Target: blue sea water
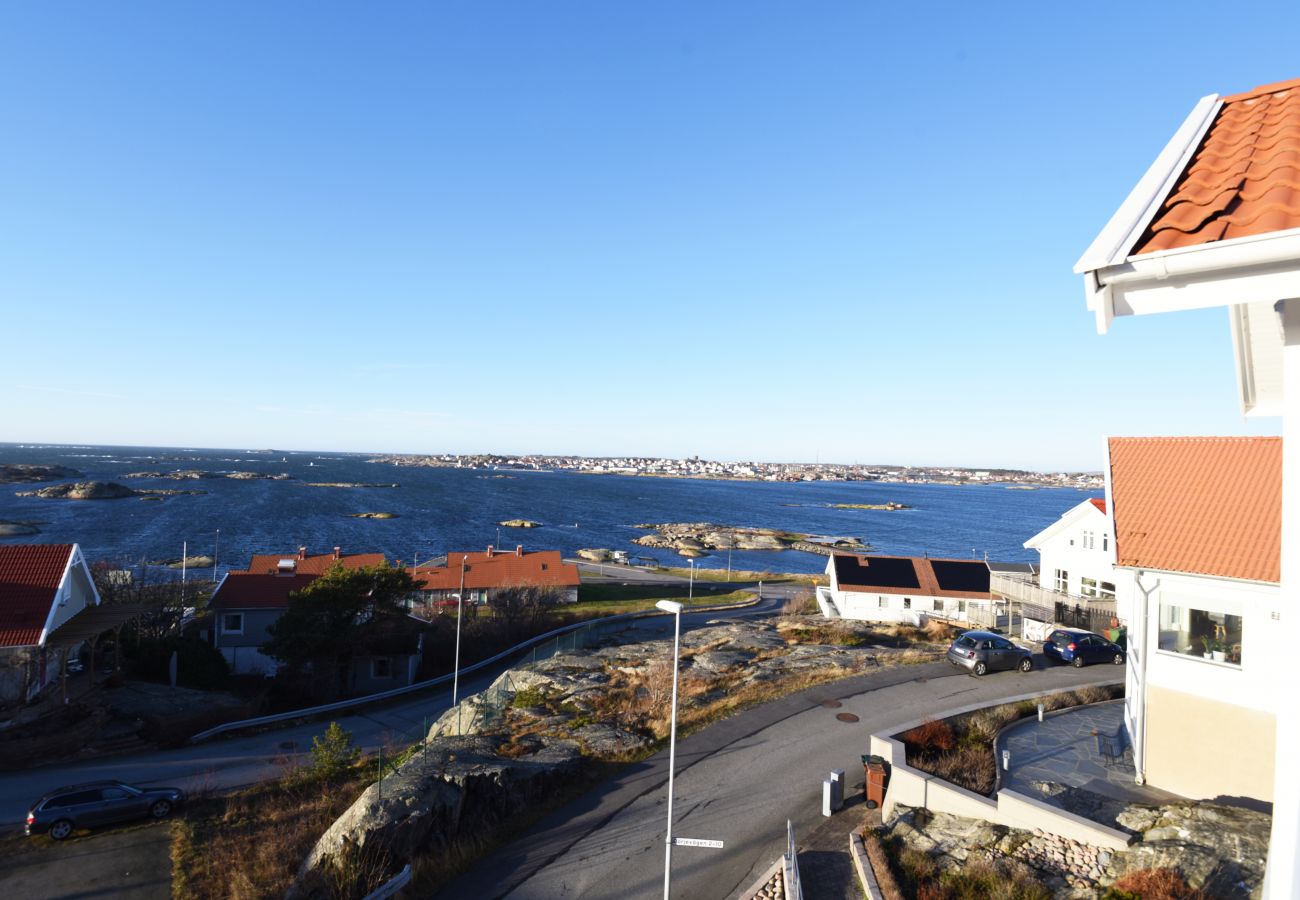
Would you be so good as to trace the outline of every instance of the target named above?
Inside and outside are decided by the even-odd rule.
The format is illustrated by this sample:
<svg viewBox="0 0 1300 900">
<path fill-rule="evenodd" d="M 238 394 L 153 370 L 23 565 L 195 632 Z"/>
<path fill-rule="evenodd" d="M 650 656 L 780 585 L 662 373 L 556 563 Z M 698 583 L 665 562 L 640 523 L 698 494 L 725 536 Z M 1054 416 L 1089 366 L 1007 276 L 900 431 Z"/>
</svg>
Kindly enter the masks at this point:
<svg viewBox="0 0 1300 900">
<path fill-rule="evenodd" d="M 338 545 L 346 552 L 381 552 L 405 562 L 492 544 L 572 552 L 585 547 L 620 549 L 677 565 L 685 564 L 675 553 L 632 545 L 638 523 L 707 521 L 730 525 L 764 527 L 829 536 L 857 536 L 882 553 L 1029 562 L 1037 557 L 1022 542 L 1094 492 L 1065 489 L 1012 490 L 998 485 L 960 486 L 833 482 L 781 483 L 700 480 L 545 472 L 421 468 L 372 463 L 362 454 L 0 444 L 0 462 L 63 465 L 78 469 L 89 479 L 122 483 L 135 488 L 199 489 L 209 493 L 145 502 L 135 499 L 76 501 L 17 497 L 16 492 L 54 483 L 0 486 L 0 520 L 39 522 L 40 535 L 0 539 L 0 543 L 78 542 L 91 560 L 126 562 L 179 557 L 183 540 L 192 554 L 217 552 L 219 570 L 243 567 L 254 552 L 283 552 L 303 545 L 318 553 Z M 823 570 L 826 558 L 802 552 L 735 552 L 730 563 L 736 569 L 813 572 Z M 295 480 L 122 480 L 124 473 L 182 469 L 291 474 Z M 892 500 L 914 508 L 901 511 L 828 509 L 832 503 L 884 503 Z M 332 488 L 307 486 L 310 482 L 397 483 L 400 487 Z M 499 520 L 527 518 L 544 524 L 533 529 L 498 528 Z M 726 552 L 697 560 L 697 566 L 720 569 L 728 565 Z M 399 518 L 383 520 L 349 518 L 356 512 L 392 512 Z"/>
</svg>

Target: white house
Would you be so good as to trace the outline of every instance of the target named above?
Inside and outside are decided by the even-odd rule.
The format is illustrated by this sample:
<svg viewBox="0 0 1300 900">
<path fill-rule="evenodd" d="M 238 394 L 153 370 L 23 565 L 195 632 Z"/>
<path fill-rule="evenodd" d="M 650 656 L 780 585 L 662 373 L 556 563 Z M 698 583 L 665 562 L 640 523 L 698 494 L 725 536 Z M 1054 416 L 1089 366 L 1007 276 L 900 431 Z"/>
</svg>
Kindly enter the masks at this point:
<svg viewBox="0 0 1300 900">
<path fill-rule="evenodd" d="M 1248 416 L 1283 416 L 1280 572 L 1281 609 L 1264 626 L 1272 632 L 1293 632 L 1300 607 L 1300 206 L 1295 203 L 1292 167 L 1274 163 L 1300 151 L 1300 92 L 1300 80 L 1292 80 L 1225 97 L 1204 96 L 1074 268 L 1084 278 L 1087 307 L 1095 314 L 1099 331 L 1105 334 L 1116 317 L 1218 307 L 1227 309 L 1242 411 Z M 1300 766 L 1278 766 L 1273 781 L 1273 820 L 1264 895 L 1269 898 L 1300 897 Z M 1278 705 L 1275 759 L 1287 759 L 1300 744 L 1300 704 Z M 1266 689 L 1279 697 L 1294 691 L 1300 679 L 1292 667 Z"/>
<path fill-rule="evenodd" d="M 816 595 L 821 612 L 828 617 L 921 624 L 927 615 L 967 622 L 976 607 L 987 609 L 991 603 L 988 566 L 983 560 L 959 560 L 835 553 L 829 558 L 826 570 L 830 585 L 817 587 Z"/>
<path fill-rule="evenodd" d="M 52 639 L 56 632 L 86 610 L 99 606 L 100 599 L 84 557 L 77 544 L 0 546 L 0 708 L 26 702 L 59 678 L 70 646 Z"/>
<path fill-rule="evenodd" d="M 1125 726 L 1132 741 L 1138 779 L 1196 800 L 1220 798 L 1273 802 L 1276 715 L 1295 700 L 1276 691 L 1293 666 L 1292 637 L 1276 625 L 1283 613 L 1280 574 L 1282 447 L 1277 437 L 1113 438 L 1109 440 L 1107 474 L 1116 539 L 1121 611 L 1129 625 L 1129 663 L 1126 675 Z"/>
<path fill-rule="evenodd" d="M 1115 600 L 1113 534 L 1104 499 L 1088 499 L 1068 510 L 1055 522 L 1023 543 L 1026 548 L 1037 550 L 1040 556 L 1040 584 L 1044 589 L 1074 598 Z"/>
</svg>

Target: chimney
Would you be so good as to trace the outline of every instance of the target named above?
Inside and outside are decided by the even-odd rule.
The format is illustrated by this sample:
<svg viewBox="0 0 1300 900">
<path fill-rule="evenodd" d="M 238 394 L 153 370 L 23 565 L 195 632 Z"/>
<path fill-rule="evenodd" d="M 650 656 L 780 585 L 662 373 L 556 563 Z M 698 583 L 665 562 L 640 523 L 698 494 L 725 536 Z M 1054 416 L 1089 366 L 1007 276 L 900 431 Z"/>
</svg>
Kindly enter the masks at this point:
<svg viewBox="0 0 1300 900">
<path fill-rule="evenodd" d="M 486 553 L 487 558 L 492 558 L 494 555 L 494 549 L 493 545 L 488 545 Z"/>
<path fill-rule="evenodd" d="M 301 546 L 298 548 L 298 552 L 297 556 L 298 560 L 305 560 L 307 555 L 307 549 L 305 546 Z"/>
<path fill-rule="evenodd" d="M 340 547 L 336 546 L 333 549 L 332 559 L 339 560 L 341 556 Z"/>
<path fill-rule="evenodd" d="M 523 549 L 522 545 L 517 545 L 516 552 L 515 556 L 522 557 L 523 555 Z"/>
</svg>

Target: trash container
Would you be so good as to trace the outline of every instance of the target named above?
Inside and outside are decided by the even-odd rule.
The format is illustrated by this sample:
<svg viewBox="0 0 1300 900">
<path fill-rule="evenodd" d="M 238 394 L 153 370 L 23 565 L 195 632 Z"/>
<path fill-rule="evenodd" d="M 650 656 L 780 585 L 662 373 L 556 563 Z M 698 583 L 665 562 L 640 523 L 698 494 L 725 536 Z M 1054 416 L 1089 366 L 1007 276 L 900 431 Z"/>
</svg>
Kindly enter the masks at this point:
<svg viewBox="0 0 1300 900">
<path fill-rule="evenodd" d="M 887 775 L 884 758 L 878 755 L 863 755 L 862 759 L 864 767 L 864 789 L 867 808 L 878 808 L 883 804 Z"/>
</svg>

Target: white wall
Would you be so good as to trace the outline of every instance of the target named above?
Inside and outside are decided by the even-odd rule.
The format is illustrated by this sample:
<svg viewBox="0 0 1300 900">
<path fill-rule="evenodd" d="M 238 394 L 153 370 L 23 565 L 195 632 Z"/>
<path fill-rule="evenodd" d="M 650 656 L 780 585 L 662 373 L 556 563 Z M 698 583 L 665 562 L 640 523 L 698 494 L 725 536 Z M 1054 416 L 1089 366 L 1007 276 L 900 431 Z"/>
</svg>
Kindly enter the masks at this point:
<svg viewBox="0 0 1300 900">
<path fill-rule="evenodd" d="M 1060 569 L 1069 573 L 1067 593 L 1082 597 L 1082 578 L 1089 577 L 1099 582 L 1114 582 L 1114 541 L 1108 517 L 1086 500 L 1083 509 L 1077 507 L 1063 515 L 1059 530 L 1045 529 L 1041 540 L 1027 542 L 1027 546 L 1033 544 L 1040 554 L 1040 586 L 1049 590 L 1056 590 L 1055 570 Z M 1085 531 L 1093 534 L 1093 547 L 1085 547 Z"/>
</svg>

